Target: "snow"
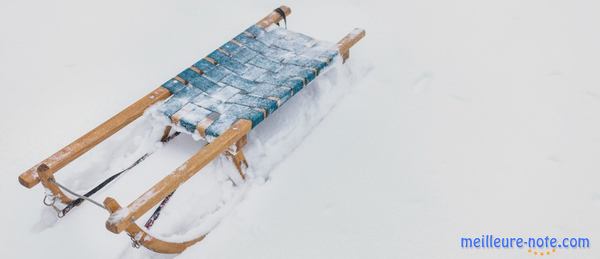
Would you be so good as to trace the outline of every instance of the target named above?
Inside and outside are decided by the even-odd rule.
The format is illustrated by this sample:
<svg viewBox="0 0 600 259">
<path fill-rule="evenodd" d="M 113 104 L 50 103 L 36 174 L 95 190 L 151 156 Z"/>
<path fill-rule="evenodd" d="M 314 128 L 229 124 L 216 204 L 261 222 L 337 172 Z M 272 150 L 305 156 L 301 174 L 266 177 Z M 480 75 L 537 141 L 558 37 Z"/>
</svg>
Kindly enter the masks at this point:
<svg viewBox="0 0 600 259">
<path fill-rule="evenodd" d="M 328 72 L 253 130 L 247 152 L 250 180 L 243 184 L 229 160 L 220 157 L 179 188 L 150 232 L 170 240 L 183 240 L 211 230 L 205 239 L 176 258 L 527 258 L 531 257 L 525 250 L 468 250 L 459 248 L 459 236 L 489 233 L 501 235 L 570 235 L 591 237 L 591 249 L 558 251 L 556 257 L 598 258 L 600 254 L 593 244 L 600 234 L 600 192 L 597 156 L 600 152 L 600 81 L 596 74 L 600 63 L 597 3 L 586 1 L 361 1 L 287 1 L 292 10 L 288 27 L 321 40 L 336 41 L 356 27 L 366 28 L 367 36 L 350 51 L 350 58 L 341 70 Z M 270 1 L 251 2 L 147 1 L 9 1 L 0 1 L 0 75 L 4 97 L 0 107 L 5 111 L 0 128 L 0 203 L 5 211 L 0 217 L 0 255 L 9 258 L 174 258 L 132 248 L 127 234 L 115 235 L 104 228 L 109 214 L 86 202 L 58 221 L 53 210 L 42 206 L 43 188 L 25 189 L 17 183 L 18 175 L 144 95 L 249 26 L 281 3 Z M 99 201 L 110 195 L 125 207 L 196 152 L 204 143 L 184 134 L 165 145 L 156 142 L 165 126 L 149 114 L 57 173 L 57 180 L 77 191 L 84 192 L 113 173 L 123 169 L 147 152 L 155 154 L 93 197 Z"/>
<path fill-rule="evenodd" d="M 124 207 L 126 208 L 121 208 L 111 214 L 107 220 L 108 223 L 114 224 L 120 222 L 124 218 L 130 214 L 130 211 L 128 207 Z"/>
</svg>

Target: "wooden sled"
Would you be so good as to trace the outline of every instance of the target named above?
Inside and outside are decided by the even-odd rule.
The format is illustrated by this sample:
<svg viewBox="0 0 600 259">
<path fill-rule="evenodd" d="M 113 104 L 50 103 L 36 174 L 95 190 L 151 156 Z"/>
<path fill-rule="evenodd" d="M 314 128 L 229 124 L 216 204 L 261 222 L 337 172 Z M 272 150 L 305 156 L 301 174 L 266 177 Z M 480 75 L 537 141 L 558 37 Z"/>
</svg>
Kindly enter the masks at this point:
<svg viewBox="0 0 600 259">
<path fill-rule="evenodd" d="M 159 110 L 173 122 L 165 131 L 166 138 L 173 127 L 204 137 L 209 143 L 184 163 L 127 206 L 123 207 L 113 198 L 107 197 L 102 204 L 97 204 L 109 211 L 110 215 L 106 223 L 106 228 L 113 233 L 127 232 L 136 246 L 142 246 L 159 253 L 178 253 L 204 238 L 204 235 L 185 242 L 170 242 L 151 236 L 144 227 L 139 226 L 135 221 L 172 194 L 177 188 L 213 160 L 223 154 L 231 158 L 243 179 L 247 163 L 242 151 L 249 131 L 304 87 L 337 58 L 348 59 L 350 48 L 366 35 L 364 30 L 355 29 L 332 47 L 304 35 L 274 26 L 291 14 L 291 9 L 286 6 L 281 6 L 224 45 L 80 138 L 20 175 L 19 182 L 29 189 L 41 182 L 49 193 L 44 202 L 49 206 L 58 201 L 64 204 L 72 204 L 75 200 L 62 191 L 66 191 L 80 198 L 87 199 L 71 192 L 56 181 L 53 174 L 142 115 L 145 110 L 152 105 L 161 102 Z"/>
</svg>

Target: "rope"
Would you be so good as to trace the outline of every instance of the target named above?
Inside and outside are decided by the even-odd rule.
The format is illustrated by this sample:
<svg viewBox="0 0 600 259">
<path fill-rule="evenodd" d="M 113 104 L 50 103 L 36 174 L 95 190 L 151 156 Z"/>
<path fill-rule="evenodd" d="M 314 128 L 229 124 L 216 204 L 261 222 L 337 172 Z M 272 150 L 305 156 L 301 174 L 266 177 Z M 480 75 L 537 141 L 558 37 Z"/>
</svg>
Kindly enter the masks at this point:
<svg viewBox="0 0 600 259">
<path fill-rule="evenodd" d="M 62 189 L 75 196 L 81 199 L 83 199 L 93 203 L 94 204 L 99 207 L 106 209 L 103 205 L 96 201 L 92 199 L 85 196 L 80 195 L 69 189 L 61 184 L 57 182 L 52 178 L 48 179 Z"/>
<path fill-rule="evenodd" d="M 274 11 L 278 13 L 283 19 L 285 24 L 285 29 L 287 29 L 287 24 L 286 15 L 284 11 L 280 8 L 276 8 Z M 275 23 L 279 26 L 280 26 L 279 22 Z"/>
<path fill-rule="evenodd" d="M 84 200 L 93 201 L 89 197 L 96 193 L 115 179 L 122 174 L 130 170 L 151 155 L 151 153 L 146 153 L 132 164 L 130 166 L 108 178 L 88 192 L 83 195 L 83 196 L 75 193 L 62 186 L 58 183 L 54 181 L 60 187 L 79 198 L 69 203 L 62 211 L 62 216 L 67 214 L 71 209 L 81 204 Z"/>
</svg>

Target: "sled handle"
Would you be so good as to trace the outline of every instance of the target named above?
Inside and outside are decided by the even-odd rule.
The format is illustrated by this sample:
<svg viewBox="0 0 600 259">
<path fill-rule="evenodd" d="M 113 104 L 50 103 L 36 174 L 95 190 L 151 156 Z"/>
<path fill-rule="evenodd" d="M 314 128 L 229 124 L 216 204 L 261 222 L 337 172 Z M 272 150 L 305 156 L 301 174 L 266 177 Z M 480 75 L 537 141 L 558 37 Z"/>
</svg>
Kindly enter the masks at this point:
<svg viewBox="0 0 600 259">
<path fill-rule="evenodd" d="M 201 169 L 245 136 L 252 129 L 252 122 L 244 119 L 240 119 L 227 130 L 213 141 L 202 148 L 197 153 L 167 176 L 160 181 L 125 208 L 118 209 L 111 213 L 110 217 L 106 222 L 106 228 L 110 231 L 118 234 L 127 228 L 149 210 L 194 175 Z M 107 197 L 104 202 L 105 207 L 110 208 L 117 208 L 118 204 L 113 198 Z"/>
<path fill-rule="evenodd" d="M 356 28 L 354 30 L 349 33 L 337 43 L 338 48 L 344 62 L 349 58 L 349 54 L 350 48 L 356 44 L 359 41 L 366 35 L 366 31 L 364 29 Z"/>
<path fill-rule="evenodd" d="M 170 96 L 172 94 L 165 88 L 160 86 L 122 111 L 117 114 L 86 134 L 33 167 L 20 175 L 18 179 L 21 184 L 27 188 L 31 188 L 39 183 L 41 179 L 38 173 L 42 171 L 50 177 L 57 171 L 85 153 L 95 146 L 103 141 L 136 119 L 143 114 L 144 110 L 153 104 Z"/>
</svg>

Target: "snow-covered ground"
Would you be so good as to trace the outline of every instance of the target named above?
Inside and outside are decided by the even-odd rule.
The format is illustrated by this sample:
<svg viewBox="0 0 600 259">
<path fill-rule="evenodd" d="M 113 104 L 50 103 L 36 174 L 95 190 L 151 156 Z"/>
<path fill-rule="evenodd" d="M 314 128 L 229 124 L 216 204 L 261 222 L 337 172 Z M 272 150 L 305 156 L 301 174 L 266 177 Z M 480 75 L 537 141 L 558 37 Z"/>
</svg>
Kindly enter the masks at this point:
<svg viewBox="0 0 600 259">
<path fill-rule="evenodd" d="M 591 238 L 591 249 L 561 250 L 551 256 L 562 258 L 600 258 L 595 242 L 600 239 L 600 115 L 600 63 L 599 4 L 591 1 L 368 1 L 291 1 L 284 3 L 292 8 L 288 28 L 325 40 L 336 41 L 356 26 L 367 29 L 367 37 L 352 49 L 350 62 L 326 75 L 255 130 L 248 153 L 254 179 L 245 185 L 233 186 L 226 176 L 236 174 L 226 160 L 219 160 L 186 184 L 155 227 L 182 236 L 211 227 L 210 219 L 221 219 L 205 240 L 183 252 L 178 258 L 525 258 L 533 256 L 524 250 L 481 250 L 460 248 L 460 236 L 490 234 L 509 236 L 582 236 Z M 17 183 L 18 174 L 75 139 L 249 26 L 281 3 L 274 1 L 32 1 L 0 0 L 0 71 L 3 119 L 0 128 L 0 256 L 4 258 L 173 258 L 131 248 L 126 234 L 114 235 L 103 227 L 108 214 L 87 202 L 59 221 L 41 203 L 43 189 L 26 190 Z M 157 150 L 153 156 L 96 197 L 115 196 L 126 205 L 202 146 L 185 135 L 160 148 L 149 140 L 158 133 L 141 120 L 56 175 L 60 182 L 84 189 L 127 165 L 144 150 Z M 222 214 L 203 213 L 221 208 Z"/>
</svg>

